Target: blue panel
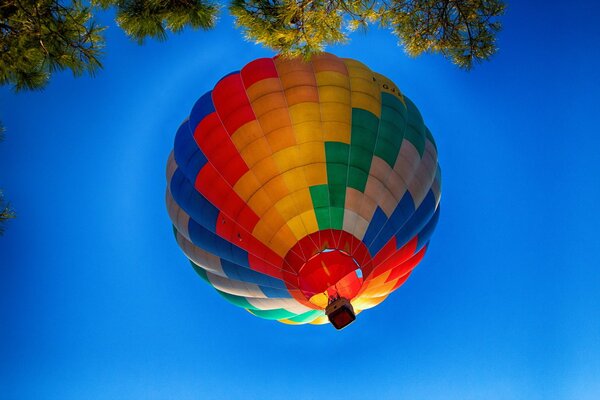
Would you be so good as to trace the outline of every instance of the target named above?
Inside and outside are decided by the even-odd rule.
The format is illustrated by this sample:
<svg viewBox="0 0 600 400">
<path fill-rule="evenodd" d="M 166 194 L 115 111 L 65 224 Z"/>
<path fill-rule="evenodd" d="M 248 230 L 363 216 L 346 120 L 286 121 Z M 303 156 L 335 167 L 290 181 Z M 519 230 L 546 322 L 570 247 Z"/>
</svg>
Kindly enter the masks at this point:
<svg viewBox="0 0 600 400">
<path fill-rule="evenodd" d="M 206 251 L 215 255 L 225 260 L 227 260 L 244 267 L 249 268 L 248 256 L 247 252 L 218 236 L 192 219 L 190 219 L 188 225 L 188 229 L 191 241 L 195 245 Z"/>
<path fill-rule="evenodd" d="M 261 288 L 266 287 L 283 290 L 287 290 L 285 283 L 281 280 L 252 270 L 247 267 L 243 267 L 226 260 L 221 260 L 221 265 L 225 274 L 229 279 L 243 281 L 261 286 Z"/>
<path fill-rule="evenodd" d="M 191 110 L 189 119 L 190 123 L 190 131 L 193 135 L 198 124 L 208 115 L 215 112 L 214 105 L 212 101 L 212 91 L 209 91 L 200 97 Z"/>
<path fill-rule="evenodd" d="M 262 292 L 269 298 L 290 298 L 292 297 L 290 293 L 286 290 L 272 288 L 267 286 L 259 286 Z"/>
<path fill-rule="evenodd" d="M 435 197 L 431 189 L 421 204 L 410 219 L 396 235 L 397 245 L 397 249 L 403 246 L 420 232 L 423 228 L 431 219 L 435 211 Z"/>
<path fill-rule="evenodd" d="M 396 232 L 390 224 L 387 222 L 377 235 L 375 239 L 368 247 L 370 254 L 374 255 L 378 253 L 393 236 Z"/>
<path fill-rule="evenodd" d="M 193 220 L 207 228 L 212 232 L 216 234 L 216 226 L 219 210 L 213 205 L 203 196 L 198 192 L 178 168 L 173 175 L 170 184 L 170 189 L 174 199 L 177 203 Z"/>
<path fill-rule="evenodd" d="M 404 224 L 408 221 L 415 211 L 415 204 L 410 192 L 406 191 L 405 193 L 393 212 L 388 222 L 392 227 L 395 232 L 398 232 L 402 228 Z"/>
<path fill-rule="evenodd" d="M 440 208 L 438 204 L 438 207 L 433 216 L 425 226 L 418 234 L 418 238 L 417 251 L 424 247 L 429 241 L 431 237 L 439 219 Z"/>
<path fill-rule="evenodd" d="M 362 241 L 368 246 L 371 243 L 385 223 L 386 223 L 387 217 L 381 208 L 377 207 L 366 231 Z"/>
<path fill-rule="evenodd" d="M 414 202 L 408 190 L 402 198 L 392 213 L 388 221 L 384 212 L 378 207 L 375 212 L 372 220 L 365 234 L 363 241 L 367 246 L 372 254 L 376 254 L 402 227 L 414 212 Z"/>
<path fill-rule="evenodd" d="M 190 182 L 194 182 L 197 175 L 200 170 L 207 162 L 207 158 L 198 147 L 189 128 L 189 121 L 185 121 L 179 128 L 175 136 L 174 151 L 174 157 L 177 164 Z"/>
</svg>

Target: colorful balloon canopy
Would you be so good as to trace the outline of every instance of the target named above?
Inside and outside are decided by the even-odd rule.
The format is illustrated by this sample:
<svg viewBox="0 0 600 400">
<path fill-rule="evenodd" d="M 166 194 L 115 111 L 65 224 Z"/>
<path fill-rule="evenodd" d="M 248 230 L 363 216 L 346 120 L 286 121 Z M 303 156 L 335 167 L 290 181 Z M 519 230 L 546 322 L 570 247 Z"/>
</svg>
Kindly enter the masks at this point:
<svg viewBox="0 0 600 400">
<path fill-rule="evenodd" d="M 349 300 L 356 313 L 375 306 L 405 282 L 424 254 L 438 219 L 441 181 L 435 142 L 415 105 L 388 79 L 355 60 L 339 58 L 326 53 L 313 57 L 309 63 L 298 59 L 268 58 L 258 59 L 221 79 L 214 88 L 199 99 L 177 132 L 173 151 L 168 159 L 166 203 L 178 243 L 199 275 L 227 300 L 257 316 L 290 324 L 327 323 L 325 310 L 332 301 L 340 298 Z"/>
</svg>

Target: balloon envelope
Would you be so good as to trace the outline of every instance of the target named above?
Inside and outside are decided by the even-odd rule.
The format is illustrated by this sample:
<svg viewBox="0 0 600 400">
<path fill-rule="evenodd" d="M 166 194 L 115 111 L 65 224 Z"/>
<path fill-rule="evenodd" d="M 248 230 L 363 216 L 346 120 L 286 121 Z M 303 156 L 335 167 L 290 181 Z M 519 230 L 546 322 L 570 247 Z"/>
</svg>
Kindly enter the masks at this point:
<svg viewBox="0 0 600 400">
<path fill-rule="evenodd" d="M 356 312 L 376 306 L 403 283 L 423 257 L 438 219 L 441 181 L 435 142 L 415 105 L 388 79 L 355 60 L 340 58 L 326 53 L 313 57 L 309 63 L 299 59 L 265 58 L 252 61 L 241 69 L 226 76 L 198 100 L 176 134 L 174 148 L 168 160 L 166 203 L 178 243 L 199 275 L 226 299 L 257 316 L 291 324 L 326 323 L 326 306 L 337 298 L 348 299 Z"/>
</svg>

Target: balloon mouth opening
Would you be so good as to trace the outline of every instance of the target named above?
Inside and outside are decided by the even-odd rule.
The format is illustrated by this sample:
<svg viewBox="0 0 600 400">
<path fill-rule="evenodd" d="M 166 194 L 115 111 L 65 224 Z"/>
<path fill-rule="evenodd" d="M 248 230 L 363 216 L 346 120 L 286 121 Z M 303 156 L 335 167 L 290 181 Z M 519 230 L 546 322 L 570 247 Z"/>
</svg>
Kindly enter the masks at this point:
<svg viewBox="0 0 600 400">
<path fill-rule="evenodd" d="M 330 322 L 337 330 L 341 330 L 356 320 L 356 315 L 350 301 L 342 297 L 340 297 L 330 302 L 326 309 L 326 314 Z"/>
<path fill-rule="evenodd" d="M 333 302 L 337 299 L 342 298 L 350 300 L 356 296 L 362 287 L 363 279 L 363 273 L 359 264 L 351 255 L 344 251 L 339 249 L 325 249 L 310 257 L 298 271 L 299 281 L 299 287 L 307 300 L 321 308 L 325 309 Z"/>
</svg>

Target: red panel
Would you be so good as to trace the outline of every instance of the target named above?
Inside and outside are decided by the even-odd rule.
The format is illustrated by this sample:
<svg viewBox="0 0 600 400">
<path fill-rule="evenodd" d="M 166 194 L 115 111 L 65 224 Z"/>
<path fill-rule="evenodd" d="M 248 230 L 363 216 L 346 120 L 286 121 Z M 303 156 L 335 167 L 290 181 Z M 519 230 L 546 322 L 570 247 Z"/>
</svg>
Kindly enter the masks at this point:
<svg viewBox="0 0 600 400">
<path fill-rule="evenodd" d="M 392 292 L 399 288 L 400 286 L 406 282 L 410 275 L 411 275 L 412 271 L 411 271 L 408 273 L 400 279 L 399 280 L 394 286 L 390 292 Z"/>
<path fill-rule="evenodd" d="M 387 257 L 382 257 L 383 259 L 379 258 L 379 252 L 374 259 L 374 263 L 375 267 L 372 275 L 370 278 L 376 277 L 405 262 L 409 259 L 414 255 L 417 248 L 417 238 L 415 237 L 404 246 Z M 384 248 L 388 247 L 386 245 Z"/>
<path fill-rule="evenodd" d="M 234 192 L 230 186 L 216 170 L 213 165 L 209 163 L 204 166 L 197 175 L 195 185 L 196 190 L 202 194 L 215 206 L 224 214 L 236 219 L 237 223 L 247 231 L 252 232 L 259 218 L 238 195 Z M 243 214 L 244 218 L 235 218 Z"/>
<path fill-rule="evenodd" d="M 246 123 L 255 119 L 255 116 L 249 103 L 240 74 L 236 73 L 228 76 L 219 81 L 212 92 L 212 99 L 217 113 L 229 135 L 232 135 L 238 128 Z"/>
<path fill-rule="evenodd" d="M 422 259 L 425 253 L 426 248 L 424 247 L 416 254 L 404 262 L 400 264 L 393 268 L 391 274 L 386 280 L 386 282 L 392 281 L 407 274 L 415 268 Z"/>
<path fill-rule="evenodd" d="M 391 256 L 397 251 L 396 244 L 396 238 L 393 236 L 386 244 L 373 258 L 373 264 L 378 265 Z"/>
<path fill-rule="evenodd" d="M 194 133 L 194 139 L 205 155 L 208 159 L 223 176 L 228 183 L 232 186 L 237 182 L 242 175 L 246 173 L 249 169 L 240 155 L 223 126 L 219 118 L 216 113 L 211 113 L 202 120 L 197 126 Z"/>
<path fill-rule="evenodd" d="M 268 78 L 278 78 L 278 74 L 272 58 L 262 58 L 253 61 L 246 65 L 241 71 L 242 78 L 244 83 L 245 87 L 248 88 L 253 84 L 261 80 Z"/>
<path fill-rule="evenodd" d="M 269 263 L 262 259 L 258 258 L 253 254 L 249 252 L 248 257 L 250 268 L 255 271 L 280 279 L 284 280 L 285 279 L 283 271 L 277 267 Z"/>
</svg>

